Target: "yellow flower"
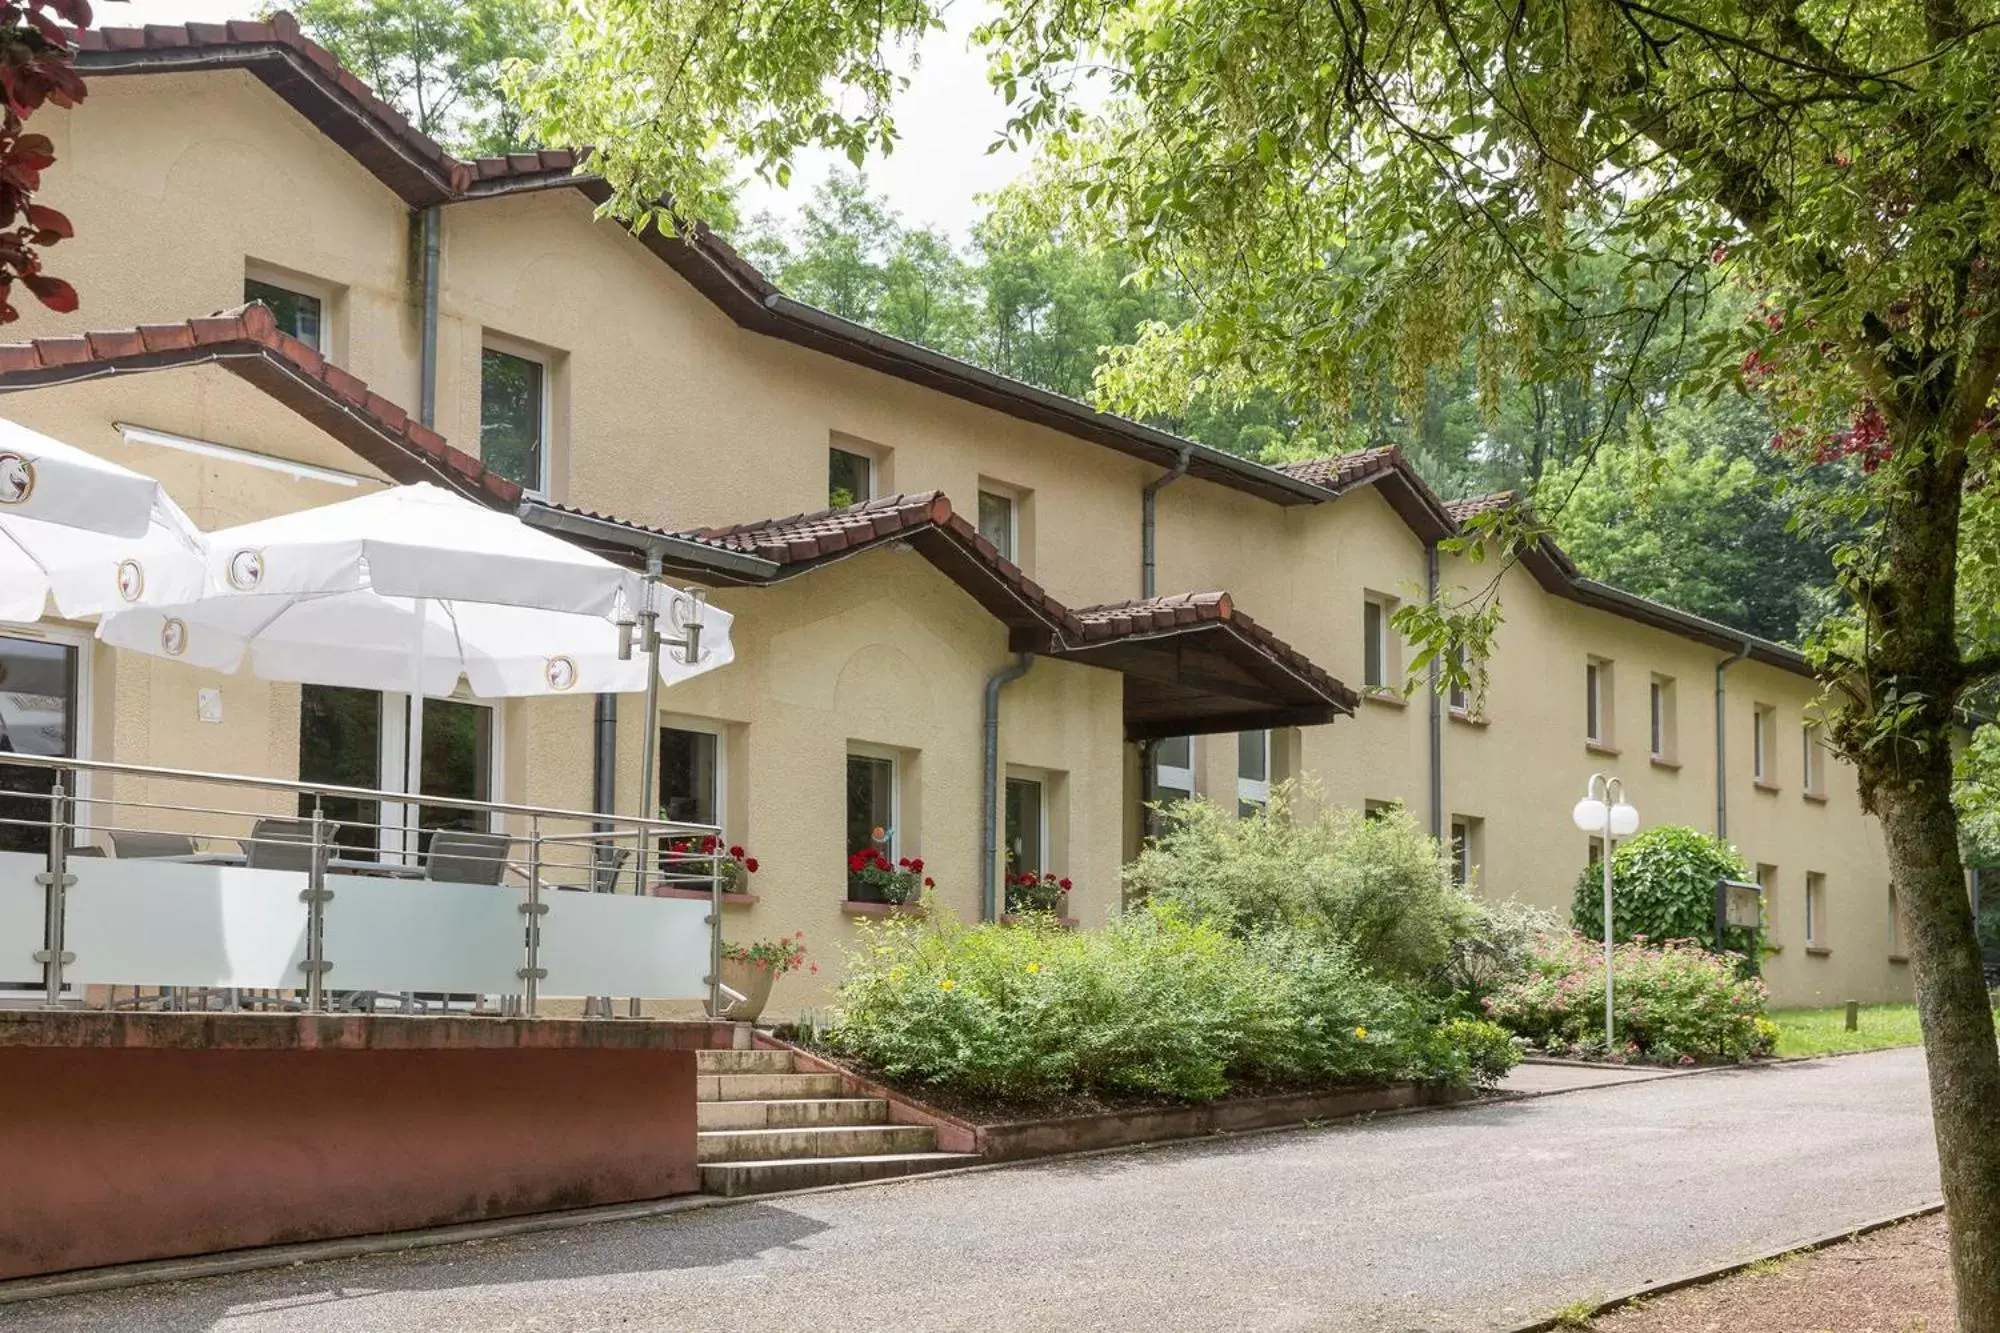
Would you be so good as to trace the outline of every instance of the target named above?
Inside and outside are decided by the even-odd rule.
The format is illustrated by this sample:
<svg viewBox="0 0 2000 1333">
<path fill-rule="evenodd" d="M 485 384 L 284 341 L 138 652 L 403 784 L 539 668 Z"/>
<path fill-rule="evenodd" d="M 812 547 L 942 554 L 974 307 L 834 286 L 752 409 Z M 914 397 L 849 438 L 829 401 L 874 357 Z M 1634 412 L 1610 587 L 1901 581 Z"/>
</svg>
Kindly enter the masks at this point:
<svg viewBox="0 0 2000 1333">
<path fill-rule="evenodd" d="M 1363 1027 L 1355 1027 L 1354 1034 L 1357 1039 L 1365 1040 L 1367 1036 L 1367 1030 Z"/>
<path fill-rule="evenodd" d="M 952 991 L 955 987 L 955 982 L 951 979 L 947 978 L 940 981 L 940 989 L 944 991 Z"/>
<path fill-rule="evenodd" d="M 1031 962 L 1026 965 L 1026 971 L 1031 974 L 1037 974 L 1041 970 L 1039 962 Z"/>
</svg>

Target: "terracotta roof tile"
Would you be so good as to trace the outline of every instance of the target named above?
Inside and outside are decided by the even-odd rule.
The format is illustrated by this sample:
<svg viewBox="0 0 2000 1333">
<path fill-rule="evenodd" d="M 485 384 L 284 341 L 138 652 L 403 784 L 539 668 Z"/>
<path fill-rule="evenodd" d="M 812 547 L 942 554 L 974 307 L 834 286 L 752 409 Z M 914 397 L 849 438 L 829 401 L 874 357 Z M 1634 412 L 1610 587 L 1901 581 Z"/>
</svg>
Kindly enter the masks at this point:
<svg viewBox="0 0 2000 1333">
<path fill-rule="evenodd" d="M 834 508 L 718 528 L 697 529 L 674 534 L 690 540 L 764 557 L 782 564 L 824 557 L 928 523 L 940 522 L 951 513 L 949 501 L 938 491 L 912 495 L 897 495 L 844 508 Z"/>
<path fill-rule="evenodd" d="M 1229 593 L 1222 591 L 1184 593 L 1078 608 L 1073 613 L 1084 628 L 1084 642 L 1093 644 L 1115 639 L 1181 631 L 1206 623 L 1225 625 L 1326 695 L 1350 708 L 1358 706 L 1359 698 L 1350 688 L 1246 614 L 1237 611 Z"/>
<path fill-rule="evenodd" d="M 1517 499 L 1517 493 L 1512 490 L 1505 490 L 1446 502 L 1445 507 L 1455 523 L 1462 524 L 1481 514 L 1504 510 L 1513 506 Z"/>
<path fill-rule="evenodd" d="M 1293 478 L 1332 490 L 1337 490 L 1394 466 L 1400 455 L 1393 446 L 1379 446 L 1366 449 L 1279 465 L 1278 470 Z"/>
<path fill-rule="evenodd" d="M 152 325 L 0 345 L 0 392 L 95 375 L 108 368 L 137 372 L 214 361 L 269 392 L 337 436 L 341 436 L 362 455 L 397 479 L 439 481 L 509 511 L 519 502 L 520 488 L 409 417 L 405 411 L 279 329 L 268 308 L 253 304 L 176 324 Z"/>
</svg>

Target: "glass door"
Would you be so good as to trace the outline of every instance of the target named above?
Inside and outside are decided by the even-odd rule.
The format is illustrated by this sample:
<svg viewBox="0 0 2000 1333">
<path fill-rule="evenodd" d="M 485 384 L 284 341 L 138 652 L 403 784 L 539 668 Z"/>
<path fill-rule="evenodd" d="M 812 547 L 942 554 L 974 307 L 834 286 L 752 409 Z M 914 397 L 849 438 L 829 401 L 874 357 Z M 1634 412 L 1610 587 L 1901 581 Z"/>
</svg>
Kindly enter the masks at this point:
<svg viewBox="0 0 2000 1333">
<path fill-rule="evenodd" d="M 49 797 L 55 782 L 56 770 L 6 765 L 8 753 L 75 757 L 78 715 L 78 649 L 65 643 L 0 634 L 0 851 L 47 852 L 48 844 Z"/>
</svg>

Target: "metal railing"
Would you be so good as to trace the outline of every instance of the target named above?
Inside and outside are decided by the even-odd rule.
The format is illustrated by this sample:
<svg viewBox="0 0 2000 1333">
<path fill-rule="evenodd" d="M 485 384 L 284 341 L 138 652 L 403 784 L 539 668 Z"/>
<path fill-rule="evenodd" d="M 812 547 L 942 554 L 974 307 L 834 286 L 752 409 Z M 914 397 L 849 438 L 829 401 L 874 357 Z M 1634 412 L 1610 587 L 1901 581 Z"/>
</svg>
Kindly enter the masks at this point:
<svg viewBox="0 0 2000 1333">
<path fill-rule="evenodd" d="M 545 997 L 582 995 L 585 1016 L 612 1016 L 614 996 L 629 996 L 634 1017 L 643 998 L 706 998 L 718 1014 L 729 991 L 720 984 L 721 896 L 732 867 L 716 827 L 595 812 L 8 752 L 0 757 L 0 983 L 28 984 L 33 969 L 49 1006 L 89 1000 L 103 988 L 111 1005 L 371 1010 L 388 997 L 405 1010 L 461 999 L 480 1011 L 535 1015 Z M 342 985 L 344 971 L 370 983 Z M 330 923 L 341 943 L 330 957 Z"/>
</svg>

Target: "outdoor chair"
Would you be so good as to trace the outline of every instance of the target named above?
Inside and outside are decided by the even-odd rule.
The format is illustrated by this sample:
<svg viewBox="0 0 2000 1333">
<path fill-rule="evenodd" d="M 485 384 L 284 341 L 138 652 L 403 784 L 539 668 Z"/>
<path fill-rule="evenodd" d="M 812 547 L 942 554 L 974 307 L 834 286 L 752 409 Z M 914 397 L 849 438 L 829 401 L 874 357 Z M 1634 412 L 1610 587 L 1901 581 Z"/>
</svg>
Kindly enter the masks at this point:
<svg viewBox="0 0 2000 1333">
<path fill-rule="evenodd" d="M 434 835 L 429 850 L 425 877 L 429 880 L 474 885 L 499 885 L 508 866 L 507 855 L 514 841 L 505 835 L 457 830 L 441 830 Z"/>
<path fill-rule="evenodd" d="M 244 844 L 248 868 L 308 872 L 312 869 L 313 821 L 293 818 L 272 818 L 257 821 Z M 335 835 L 338 825 L 328 821 L 325 825 L 325 842 L 321 854 L 322 867 L 335 851 Z"/>
<path fill-rule="evenodd" d="M 194 855 L 197 851 L 194 837 L 182 834 L 136 831 L 122 831 L 109 833 L 116 858 L 123 859 L 185 857 Z"/>
</svg>

